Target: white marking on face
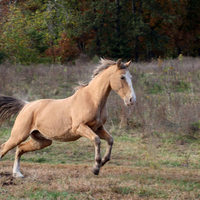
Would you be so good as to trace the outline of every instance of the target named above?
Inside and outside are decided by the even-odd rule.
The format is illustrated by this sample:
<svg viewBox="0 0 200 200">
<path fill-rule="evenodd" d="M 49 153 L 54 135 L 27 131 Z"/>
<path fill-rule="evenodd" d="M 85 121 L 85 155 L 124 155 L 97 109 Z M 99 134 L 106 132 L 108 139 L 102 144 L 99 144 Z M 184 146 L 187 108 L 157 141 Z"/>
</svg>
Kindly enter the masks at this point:
<svg viewBox="0 0 200 200">
<path fill-rule="evenodd" d="M 136 96 L 133 88 L 131 79 L 132 77 L 129 71 L 127 70 L 124 76 L 125 76 L 126 80 L 128 84 L 131 88 L 131 97 L 133 98 L 133 102 L 137 101 L 136 100 Z"/>
</svg>

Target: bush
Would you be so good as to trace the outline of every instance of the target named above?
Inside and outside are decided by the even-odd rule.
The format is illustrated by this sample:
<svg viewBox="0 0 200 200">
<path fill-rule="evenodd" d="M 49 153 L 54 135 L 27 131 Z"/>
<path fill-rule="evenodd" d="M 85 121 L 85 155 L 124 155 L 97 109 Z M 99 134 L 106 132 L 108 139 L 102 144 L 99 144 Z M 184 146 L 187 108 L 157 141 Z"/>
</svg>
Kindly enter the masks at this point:
<svg viewBox="0 0 200 200">
<path fill-rule="evenodd" d="M 200 133 L 200 121 L 196 122 L 189 123 L 189 135 L 195 137 L 199 137 Z"/>
<path fill-rule="evenodd" d="M 6 57 L 6 54 L 5 53 L 0 51 L 0 64 L 1 64 L 5 61 Z"/>
<path fill-rule="evenodd" d="M 74 40 L 71 38 L 67 37 L 67 34 L 65 33 L 63 33 L 58 45 L 54 45 L 50 47 L 45 51 L 46 55 L 54 58 L 54 61 L 60 61 L 62 63 L 66 63 L 66 62 L 75 60 L 80 54 L 79 48 L 78 47 Z"/>
</svg>

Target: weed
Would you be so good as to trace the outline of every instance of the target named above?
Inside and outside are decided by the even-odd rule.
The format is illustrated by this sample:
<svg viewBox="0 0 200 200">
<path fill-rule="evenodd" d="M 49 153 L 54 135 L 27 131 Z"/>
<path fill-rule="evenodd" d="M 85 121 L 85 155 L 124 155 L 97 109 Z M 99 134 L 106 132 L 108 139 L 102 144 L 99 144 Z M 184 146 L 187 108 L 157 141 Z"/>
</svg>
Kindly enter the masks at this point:
<svg viewBox="0 0 200 200">
<path fill-rule="evenodd" d="M 152 84 L 148 89 L 148 92 L 151 94 L 155 94 L 159 93 L 164 92 L 164 86 L 157 83 Z"/>
<path fill-rule="evenodd" d="M 177 92 L 181 92 L 188 91 L 191 87 L 190 83 L 188 83 L 182 80 L 183 81 L 175 80 L 177 81 L 172 81 L 172 84 L 171 82 L 170 87 L 171 91 Z"/>
<path fill-rule="evenodd" d="M 195 137 L 199 137 L 200 131 L 200 121 L 196 122 L 193 122 L 189 123 L 189 128 L 188 126 L 189 131 L 189 135 Z"/>
<path fill-rule="evenodd" d="M 41 163 L 45 162 L 47 160 L 43 157 L 39 158 L 36 160 L 36 162 Z"/>
<path fill-rule="evenodd" d="M 64 199 L 69 197 L 69 196 L 73 197 L 72 196 L 70 193 L 66 192 L 62 191 L 64 192 L 55 191 L 41 190 L 35 190 L 37 191 L 32 191 L 27 194 L 30 197 L 28 198 L 35 199 L 45 199 L 49 200 L 58 199 Z"/>
<path fill-rule="evenodd" d="M 134 190 L 132 188 L 128 187 L 113 187 L 111 188 L 113 192 L 124 195 L 134 193 Z"/>
</svg>

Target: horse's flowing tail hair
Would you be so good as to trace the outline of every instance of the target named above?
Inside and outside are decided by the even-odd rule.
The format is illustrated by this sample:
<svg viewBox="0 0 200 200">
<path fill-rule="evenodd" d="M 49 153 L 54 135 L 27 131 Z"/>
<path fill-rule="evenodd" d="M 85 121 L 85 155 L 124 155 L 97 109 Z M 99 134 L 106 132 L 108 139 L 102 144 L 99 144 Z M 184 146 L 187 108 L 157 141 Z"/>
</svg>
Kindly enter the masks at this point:
<svg viewBox="0 0 200 200">
<path fill-rule="evenodd" d="M 6 96 L 0 94 L 0 124 L 5 121 L 9 119 L 14 115 L 18 114 L 24 106 L 24 105 L 28 103 L 28 102 L 12 97 Z"/>
</svg>

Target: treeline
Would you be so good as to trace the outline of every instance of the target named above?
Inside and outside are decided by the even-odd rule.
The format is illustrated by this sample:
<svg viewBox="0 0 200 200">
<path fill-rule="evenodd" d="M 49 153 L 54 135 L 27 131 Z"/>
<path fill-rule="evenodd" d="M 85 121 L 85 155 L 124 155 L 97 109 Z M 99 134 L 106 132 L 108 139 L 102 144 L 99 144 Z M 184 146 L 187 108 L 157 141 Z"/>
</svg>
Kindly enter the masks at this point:
<svg viewBox="0 0 200 200">
<path fill-rule="evenodd" d="M 91 56 L 97 55 L 109 58 L 117 58 L 122 57 L 127 59 L 142 60 L 148 60 L 159 57 L 176 57 L 180 54 L 191 56 L 200 56 L 200 1 L 194 0 L 69 0 L 0 0 L 0 63 L 7 59 L 11 62 L 26 64 L 30 63 L 59 62 L 64 63 L 70 60 L 74 60 L 81 52 Z"/>
</svg>

